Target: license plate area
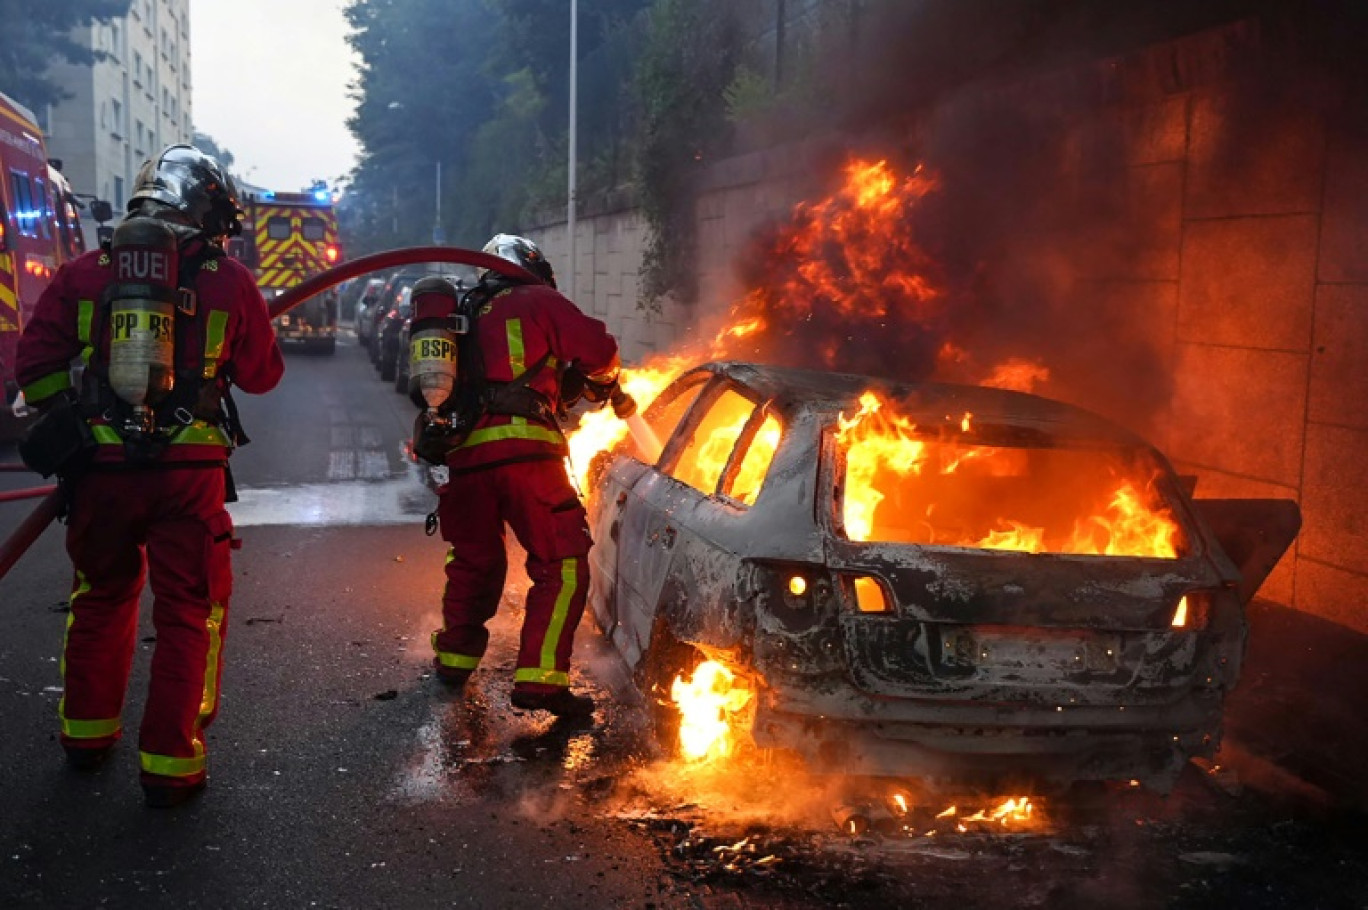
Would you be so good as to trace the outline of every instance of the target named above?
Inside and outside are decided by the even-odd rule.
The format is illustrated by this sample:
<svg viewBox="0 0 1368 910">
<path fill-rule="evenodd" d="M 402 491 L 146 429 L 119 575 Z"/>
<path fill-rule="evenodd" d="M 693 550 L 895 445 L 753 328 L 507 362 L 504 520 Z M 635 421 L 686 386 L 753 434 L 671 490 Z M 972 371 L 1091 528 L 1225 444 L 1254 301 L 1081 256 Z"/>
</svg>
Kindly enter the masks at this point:
<svg viewBox="0 0 1368 910">
<path fill-rule="evenodd" d="M 1121 636 L 1116 633 L 1031 627 L 981 626 L 940 626 L 940 662 L 947 675 L 993 676 L 1006 680 L 1060 681 L 1076 674 L 1114 674 L 1120 666 L 1122 650 Z"/>
</svg>

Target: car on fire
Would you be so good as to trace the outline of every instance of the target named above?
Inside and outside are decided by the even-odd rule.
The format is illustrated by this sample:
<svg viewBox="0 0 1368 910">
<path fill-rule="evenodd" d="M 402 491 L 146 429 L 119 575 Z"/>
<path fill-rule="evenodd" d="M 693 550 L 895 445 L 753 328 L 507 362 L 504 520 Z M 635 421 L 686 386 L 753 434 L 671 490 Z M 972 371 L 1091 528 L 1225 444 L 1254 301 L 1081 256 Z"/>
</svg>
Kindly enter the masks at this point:
<svg viewBox="0 0 1368 910">
<path fill-rule="evenodd" d="M 1002 389 L 942 384 L 899 384 L 866 377 L 731 362 L 701 365 L 676 378 L 642 415 L 664 448 L 651 464 L 626 440 L 594 461 L 590 517 L 594 538 L 590 603 L 594 619 L 650 704 L 667 705 L 671 683 L 706 659 L 719 662 L 754 691 L 743 720 L 756 747 L 795 751 L 817 772 L 955 783 L 1139 781 L 1165 791 L 1191 757 L 1212 755 L 1219 746 L 1224 698 L 1239 677 L 1247 628 L 1244 609 L 1301 525 L 1297 504 L 1281 500 L 1195 499 L 1192 478 L 1180 477 L 1155 447 L 1097 415 L 1060 402 Z M 661 706 L 656 724 L 668 728 L 671 711 Z"/>
</svg>

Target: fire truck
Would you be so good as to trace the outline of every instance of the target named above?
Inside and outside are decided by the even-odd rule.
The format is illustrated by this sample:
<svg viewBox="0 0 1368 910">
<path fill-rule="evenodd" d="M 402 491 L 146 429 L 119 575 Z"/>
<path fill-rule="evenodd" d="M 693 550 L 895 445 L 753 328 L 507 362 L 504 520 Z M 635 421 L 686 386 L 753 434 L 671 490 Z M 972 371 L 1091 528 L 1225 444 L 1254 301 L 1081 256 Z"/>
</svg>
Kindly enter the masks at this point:
<svg viewBox="0 0 1368 910">
<path fill-rule="evenodd" d="M 268 300 L 337 263 L 340 258 L 336 217 L 331 191 L 318 185 L 310 191 L 293 193 L 267 191 L 247 196 L 245 203 L 246 217 L 242 236 L 229 243 L 228 252 L 254 270 L 259 287 Z M 280 343 L 296 343 L 313 352 L 330 355 L 335 351 L 338 314 L 338 296 L 335 290 L 329 290 L 312 298 L 274 321 Z"/>
<path fill-rule="evenodd" d="M 84 252 L 85 246 L 79 220 L 79 203 L 56 163 L 48 160 L 44 139 L 31 110 L 0 92 L 0 384 L 3 388 L 3 405 L 0 409 L 0 439 L 15 438 L 25 424 L 15 413 L 19 391 L 14 373 L 18 339 L 39 297 L 60 265 Z M 95 202 L 102 221 L 111 217 L 109 203 Z"/>
</svg>

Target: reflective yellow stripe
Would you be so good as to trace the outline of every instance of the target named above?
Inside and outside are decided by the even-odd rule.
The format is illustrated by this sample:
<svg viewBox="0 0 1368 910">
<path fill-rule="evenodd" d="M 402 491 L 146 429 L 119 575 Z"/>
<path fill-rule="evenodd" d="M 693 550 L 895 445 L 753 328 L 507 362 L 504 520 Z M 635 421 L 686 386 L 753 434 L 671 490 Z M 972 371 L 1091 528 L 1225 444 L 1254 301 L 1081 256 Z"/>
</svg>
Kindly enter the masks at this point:
<svg viewBox="0 0 1368 910">
<path fill-rule="evenodd" d="M 461 447 L 467 448 L 484 443 L 508 439 L 520 439 L 546 442 L 557 445 L 564 445 L 564 438 L 558 430 L 534 424 L 529 426 L 523 418 L 513 418 L 514 422 L 507 425 L 487 427 L 473 431 Z"/>
<path fill-rule="evenodd" d="M 520 668 L 515 671 L 514 682 L 538 683 L 568 687 L 569 683 L 568 674 L 562 671 L 548 670 L 537 668 Z"/>
<path fill-rule="evenodd" d="M 210 644 L 206 660 L 200 712 L 197 723 L 201 724 L 215 712 L 218 695 L 218 683 L 219 657 L 222 646 L 222 624 L 224 613 L 224 606 L 216 601 L 210 605 L 210 613 L 205 625 L 209 636 Z"/>
<path fill-rule="evenodd" d="M 198 420 L 174 433 L 171 439 L 171 444 L 182 444 L 229 445 L 229 440 L 225 432 L 219 427 Z"/>
<path fill-rule="evenodd" d="M 196 756 L 188 758 L 158 755 L 140 751 L 140 765 L 143 772 L 171 777 L 187 777 L 201 774 L 206 768 L 206 757 L 203 753 L 203 744 L 197 738 L 195 742 Z"/>
<path fill-rule="evenodd" d="M 109 737 L 118 734 L 122 729 L 121 718 L 115 718 L 100 720 L 74 720 L 62 716 L 61 721 L 62 731 L 65 736 L 74 739 L 92 739 Z"/>
<path fill-rule="evenodd" d="M 439 662 L 443 667 L 474 670 L 478 668 L 481 658 L 473 656 L 459 654 L 437 650 L 436 655 Z"/>
<path fill-rule="evenodd" d="M 84 300 L 78 300 L 78 319 L 77 326 L 78 340 L 82 343 L 83 347 L 80 355 L 83 362 L 88 363 L 93 352 L 93 346 L 91 342 L 94 309 L 95 305 L 93 300 Z"/>
<path fill-rule="evenodd" d="M 177 431 L 170 440 L 171 444 L 187 444 L 229 446 L 228 435 L 220 428 L 198 420 Z M 98 443 L 110 445 L 122 445 L 123 441 L 114 428 L 106 424 L 92 425 L 93 436 Z"/>
<path fill-rule="evenodd" d="M 60 674 L 64 680 L 66 671 L 65 656 L 70 628 L 74 621 L 76 600 L 82 595 L 88 593 L 91 589 L 91 584 L 82 571 L 76 569 L 76 586 L 69 598 L 69 607 L 64 631 L 63 650 L 59 670 Z M 61 704 L 59 704 L 59 713 L 61 710 Z"/>
<path fill-rule="evenodd" d="M 203 373 L 204 378 L 214 378 L 217 374 L 219 362 L 223 355 L 228 317 L 228 312 L 220 310 L 213 310 L 209 313 L 206 334 Z"/>
<path fill-rule="evenodd" d="M 50 374 L 23 387 L 25 399 L 28 404 L 35 405 L 52 396 L 71 388 L 70 376 L 68 370 Z"/>
<path fill-rule="evenodd" d="M 509 320 L 506 325 L 507 340 L 509 352 L 509 361 L 513 379 L 518 378 L 525 370 L 525 353 L 523 333 L 520 319 L 515 318 Z"/>
<path fill-rule="evenodd" d="M 108 737 L 121 732 L 121 718 L 117 717 L 108 719 L 70 719 L 65 714 L 65 692 L 59 703 L 58 710 L 62 731 L 67 736 L 74 739 L 88 739 Z M 66 673 L 66 653 L 71 627 L 75 620 L 75 608 L 77 599 L 91 590 L 91 584 L 82 571 L 76 570 L 77 585 L 70 598 L 70 606 L 65 627 L 61 661 L 59 667 L 61 676 L 65 681 Z"/>
<path fill-rule="evenodd" d="M 561 585 L 545 635 L 541 651 L 540 667 L 544 670 L 554 670 L 556 665 L 556 652 L 568 612 L 571 600 L 576 592 L 578 580 L 577 571 L 578 557 L 573 557 L 562 560 Z"/>
</svg>

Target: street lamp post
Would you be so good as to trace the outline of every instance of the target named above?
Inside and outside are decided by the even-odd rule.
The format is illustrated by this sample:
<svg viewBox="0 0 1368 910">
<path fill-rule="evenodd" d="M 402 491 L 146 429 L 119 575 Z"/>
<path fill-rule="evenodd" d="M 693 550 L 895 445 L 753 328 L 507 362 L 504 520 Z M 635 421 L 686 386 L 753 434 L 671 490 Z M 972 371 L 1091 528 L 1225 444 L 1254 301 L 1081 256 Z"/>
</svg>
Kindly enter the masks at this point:
<svg viewBox="0 0 1368 910">
<path fill-rule="evenodd" d="M 569 148 L 568 174 L 567 226 L 569 237 L 569 294 L 573 297 L 576 292 L 577 256 L 577 227 L 576 223 L 577 193 L 576 173 L 577 169 L 577 84 L 578 0 L 571 0 L 570 9 L 569 104 L 568 144 Z"/>
</svg>

